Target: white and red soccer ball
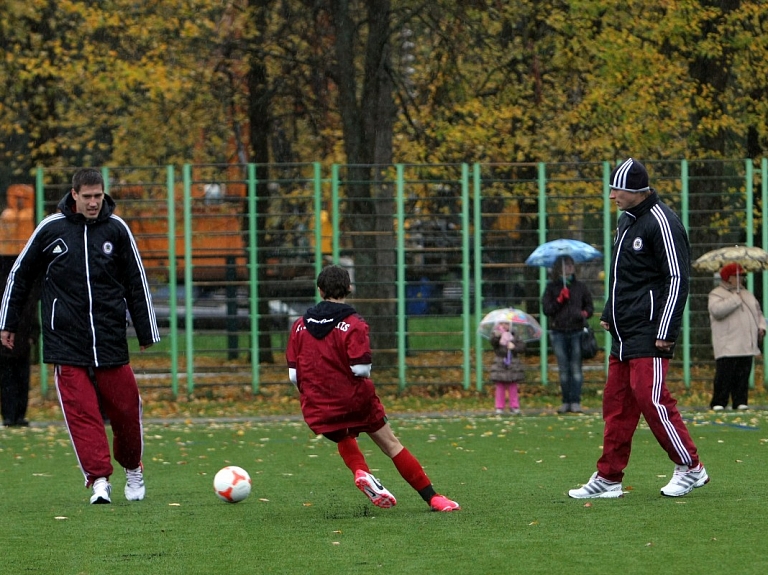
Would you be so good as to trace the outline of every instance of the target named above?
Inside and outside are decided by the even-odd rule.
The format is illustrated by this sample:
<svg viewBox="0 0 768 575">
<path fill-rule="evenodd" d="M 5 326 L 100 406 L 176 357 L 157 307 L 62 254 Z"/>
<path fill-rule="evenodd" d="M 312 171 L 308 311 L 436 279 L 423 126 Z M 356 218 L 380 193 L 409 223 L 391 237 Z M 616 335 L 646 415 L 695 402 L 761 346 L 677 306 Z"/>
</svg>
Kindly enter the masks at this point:
<svg viewBox="0 0 768 575">
<path fill-rule="evenodd" d="M 237 503 L 247 498 L 251 491 L 252 481 L 248 473 L 240 467 L 236 466 L 226 466 L 217 472 L 214 478 L 213 484 L 216 495 L 224 501 L 231 503 Z"/>
</svg>

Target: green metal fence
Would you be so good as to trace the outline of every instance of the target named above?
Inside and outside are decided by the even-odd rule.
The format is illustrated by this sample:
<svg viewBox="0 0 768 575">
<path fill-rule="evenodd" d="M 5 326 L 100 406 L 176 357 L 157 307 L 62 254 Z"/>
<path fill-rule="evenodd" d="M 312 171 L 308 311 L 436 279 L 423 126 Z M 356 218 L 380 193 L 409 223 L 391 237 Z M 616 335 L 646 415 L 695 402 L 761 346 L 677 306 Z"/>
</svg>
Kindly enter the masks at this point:
<svg viewBox="0 0 768 575">
<path fill-rule="evenodd" d="M 609 255 L 618 213 L 608 198 L 608 178 L 614 162 L 590 163 L 356 166 L 336 165 L 325 171 L 319 164 L 261 165 L 200 165 L 102 168 L 109 191 L 134 233 L 147 269 L 164 341 L 131 359 L 144 386 L 168 387 L 174 395 L 217 384 L 240 385 L 257 392 L 262 385 L 287 382 L 284 349 L 291 321 L 317 300 L 314 277 L 330 261 L 346 266 L 353 276 L 354 292 L 350 301 L 370 323 L 377 383 L 399 386 L 452 384 L 482 389 L 489 347 L 474 329 L 484 313 L 496 307 L 516 306 L 538 317 L 546 331 L 546 319 L 540 312 L 540 296 L 547 280 L 547 270 L 525 266 L 524 260 L 538 244 L 562 237 L 581 239 Z M 731 244 L 768 246 L 768 226 L 762 214 L 768 199 L 768 161 L 762 160 L 647 162 L 652 184 L 681 217 L 689 231 L 694 259 L 710 249 Z M 692 379 L 691 364 L 711 360 L 706 299 L 714 278 L 694 275 L 676 370 L 687 386 Z M 72 169 L 39 168 L 36 181 L 37 220 L 54 211 L 59 199 L 69 190 Z M 578 273 L 594 293 L 598 312 L 606 292 L 608 257 L 601 262 L 579 265 Z M 556 378 L 546 336 L 533 350 L 541 365 L 529 380 L 543 385 Z M 768 291 L 765 274 L 749 275 L 748 286 L 764 303 Z M 603 370 L 603 356 L 587 368 Z M 49 375 L 43 368 L 41 378 L 45 392 Z"/>
</svg>

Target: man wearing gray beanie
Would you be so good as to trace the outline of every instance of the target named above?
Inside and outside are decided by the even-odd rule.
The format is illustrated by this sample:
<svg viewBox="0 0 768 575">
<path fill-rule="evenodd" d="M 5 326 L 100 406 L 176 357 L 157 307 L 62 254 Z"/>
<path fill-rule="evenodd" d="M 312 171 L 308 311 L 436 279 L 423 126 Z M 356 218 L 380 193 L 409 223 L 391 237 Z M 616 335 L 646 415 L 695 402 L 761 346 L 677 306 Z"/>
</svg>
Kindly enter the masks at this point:
<svg viewBox="0 0 768 575">
<path fill-rule="evenodd" d="M 597 470 L 584 486 L 569 491 L 569 496 L 577 499 L 623 497 L 622 479 L 629 460 L 633 435 L 642 414 L 658 442 L 675 465 L 671 480 L 660 490 L 663 496 L 680 497 L 709 482 L 709 477 L 699 458 L 694 444 L 665 382 L 667 371 L 681 327 L 683 312 L 689 292 L 690 247 L 686 231 L 677 215 L 663 203 L 650 185 L 646 168 L 637 160 L 629 158 L 612 171 L 610 178 L 610 197 L 623 212 L 619 217 L 612 255 L 608 296 L 600 323 L 612 336 L 608 373 L 603 395 L 603 418 L 605 423 L 602 454 L 597 463 Z"/>
</svg>

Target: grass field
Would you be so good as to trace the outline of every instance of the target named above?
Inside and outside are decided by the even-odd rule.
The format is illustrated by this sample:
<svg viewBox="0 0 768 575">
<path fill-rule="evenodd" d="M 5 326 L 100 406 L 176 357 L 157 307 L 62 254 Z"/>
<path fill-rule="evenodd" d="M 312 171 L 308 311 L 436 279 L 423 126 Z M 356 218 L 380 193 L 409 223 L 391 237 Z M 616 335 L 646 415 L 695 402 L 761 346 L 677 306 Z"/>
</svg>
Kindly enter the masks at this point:
<svg viewBox="0 0 768 575">
<path fill-rule="evenodd" d="M 624 499 L 584 501 L 568 499 L 566 491 L 588 480 L 600 451 L 603 425 L 599 415 L 563 416 L 544 414 L 513 418 L 493 416 L 450 417 L 392 416 L 393 429 L 421 461 L 438 490 L 462 503 L 462 511 L 446 514 L 432 513 L 367 437 L 360 442 L 375 473 L 398 498 L 398 506 L 389 510 L 377 510 L 355 487 L 332 443 L 315 436 L 297 420 L 223 422 L 147 423 L 145 436 L 146 500 L 132 503 L 123 498 L 124 475 L 120 469 L 113 477 L 113 505 L 91 506 L 64 427 L 60 424 L 0 430 L 0 521 L 4 549 L 0 573 L 79 574 L 203 574 L 236 573 L 314 574 L 411 573 L 541 573 L 632 574 L 686 572 L 761 574 L 768 572 L 765 513 L 768 484 L 767 412 L 713 414 L 684 412 L 712 481 L 680 500 L 660 497 L 659 488 L 667 482 L 673 468 L 646 426 L 639 427 L 624 485 Z M 245 467 L 253 476 L 253 492 L 246 501 L 235 505 L 220 502 L 213 493 L 211 483 L 216 470 L 229 463 Z"/>
</svg>

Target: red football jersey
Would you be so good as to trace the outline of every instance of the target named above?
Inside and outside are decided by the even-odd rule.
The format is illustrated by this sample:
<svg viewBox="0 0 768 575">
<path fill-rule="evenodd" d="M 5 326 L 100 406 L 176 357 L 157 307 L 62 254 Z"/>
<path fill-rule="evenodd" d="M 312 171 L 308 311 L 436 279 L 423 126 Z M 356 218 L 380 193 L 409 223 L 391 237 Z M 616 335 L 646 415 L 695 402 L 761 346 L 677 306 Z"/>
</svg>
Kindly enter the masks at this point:
<svg viewBox="0 0 768 575">
<path fill-rule="evenodd" d="M 356 312 L 337 322 L 332 329 L 324 330 L 327 334 L 318 338 L 307 329 L 306 316 L 295 321 L 291 329 L 286 354 L 288 367 L 296 369 L 297 384 L 300 394 L 302 414 L 307 424 L 314 433 L 321 434 L 347 428 L 370 425 L 385 417 L 385 411 L 376 393 L 371 379 L 354 375 L 350 366 L 371 363 L 371 355 L 368 325 Z M 330 316 L 327 321 L 337 321 Z"/>
</svg>

